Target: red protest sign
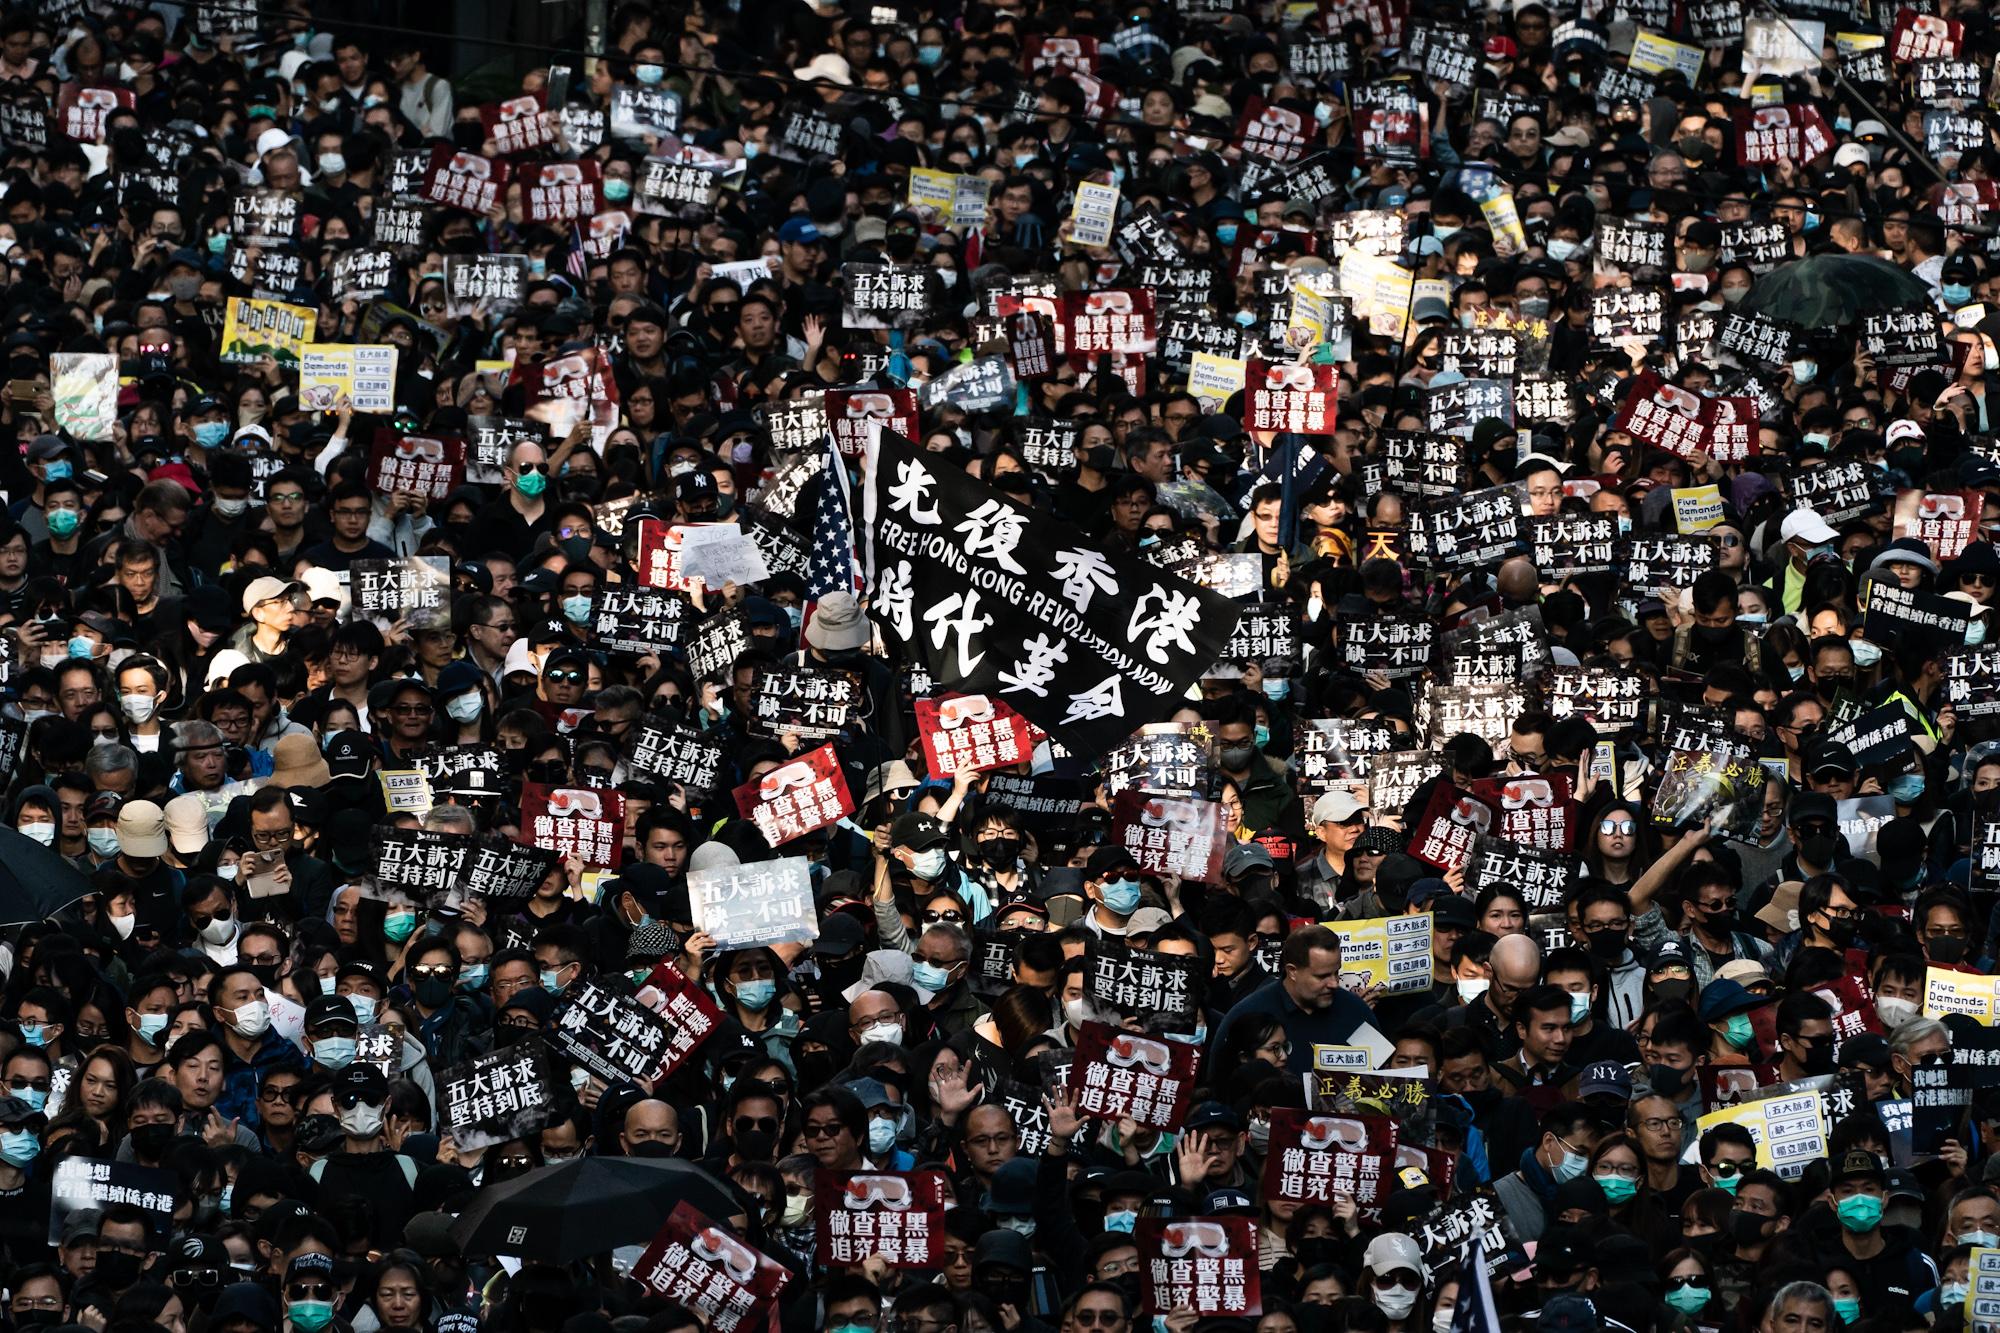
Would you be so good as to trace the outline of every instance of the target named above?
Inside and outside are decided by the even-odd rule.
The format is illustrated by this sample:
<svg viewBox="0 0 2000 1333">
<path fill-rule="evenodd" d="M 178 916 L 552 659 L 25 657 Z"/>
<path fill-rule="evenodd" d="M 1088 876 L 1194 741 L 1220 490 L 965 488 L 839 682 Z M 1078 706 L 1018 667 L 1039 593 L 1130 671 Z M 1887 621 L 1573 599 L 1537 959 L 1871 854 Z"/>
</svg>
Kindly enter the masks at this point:
<svg viewBox="0 0 2000 1333">
<path fill-rule="evenodd" d="M 1572 780 L 1566 773 L 1480 780 L 1473 784 L 1473 794 L 1500 810 L 1501 817 L 1496 837 L 1527 846 L 1558 851 L 1570 850 L 1574 842 L 1576 806 L 1572 798 Z"/>
<path fill-rule="evenodd" d="M 1398 1186 L 1392 1171 L 1399 1139 L 1397 1122 L 1388 1116 L 1318 1114 L 1291 1108 L 1274 1108 L 1270 1115 L 1270 1142 L 1262 1179 L 1264 1198 L 1330 1204 L 1337 1193 L 1353 1198 L 1365 1224 L 1379 1224 L 1382 1198 Z"/>
<path fill-rule="evenodd" d="M 542 90 L 515 97 L 502 102 L 483 104 L 479 110 L 485 136 L 495 141 L 495 150 L 504 156 L 516 155 L 554 143 L 556 139 L 555 127 L 546 110 L 546 91 Z"/>
<path fill-rule="evenodd" d="M 1026 69 L 1030 75 L 1046 70 L 1057 71 L 1066 70 L 1095 75 L 1099 67 L 1099 40 L 1093 37 L 1043 37 L 1028 53 Z"/>
<path fill-rule="evenodd" d="M 1143 1312 L 1161 1317 L 1185 1306 L 1198 1315 L 1261 1315 L 1261 1290 L 1255 1219 L 1238 1217 L 1181 1219 L 1143 1218 L 1135 1222 L 1134 1240 L 1139 1252 Z"/>
<path fill-rule="evenodd" d="M 521 825 L 531 845 L 556 852 L 566 860 L 572 855 L 579 856 L 589 868 L 616 869 L 621 862 L 624 828 L 624 796 L 616 790 L 562 787 L 530 782 L 522 784 Z"/>
<path fill-rule="evenodd" d="M 1894 512 L 1894 535 L 1899 538 L 1912 537 L 1927 543 L 1939 561 L 1956 559 L 1976 538 L 1983 511 L 1983 495 L 1980 491 L 1930 492 L 1912 489 L 1898 489 Z"/>
<path fill-rule="evenodd" d="M 791 1280 L 791 1273 L 685 1202 L 680 1202 L 634 1266 L 631 1274 L 650 1290 L 703 1315 L 717 1333 L 728 1333 L 763 1322 L 775 1307 L 777 1297 Z"/>
<path fill-rule="evenodd" d="M 79 142 L 98 143 L 104 136 L 104 126 L 108 115 L 119 109 L 133 109 L 136 103 L 135 94 L 127 89 L 100 87 L 80 88 L 65 84 L 60 93 L 58 105 L 62 132 L 68 137 Z"/>
<path fill-rule="evenodd" d="M 1761 107 L 1735 107 L 1732 112 L 1737 140 L 1739 162 L 1750 164 L 1778 163 L 1782 160 L 1803 162 L 1819 156 L 1834 147 L 1832 133 L 1817 108 L 1810 103 L 1786 104 Z"/>
<path fill-rule="evenodd" d="M 423 176 L 422 197 L 428 201 L 483 214 L 496 206 L 510 177 L 510 168 L 505 161 L 454 150 L 449 143 L 439 143 L 433 148 Z"/>
<path fill-rule="evenodd" d="M 1148 288 L 1066 292 L 1062 296 L 1063 322 L 1068 332 L 1067 349 L 1071 356 L 1107 353 L 1152 353 L 1157 339 L 1154 292 Z"/>
<path fill-rule="evenodd" d="M 944 1259 L 944 1175 L 937 1171 L 906 1172 L 884 1171 L 850 1173 L 818 1169 L 814 1179 L 814 1203 L 817 1237 L 817 1262 L 823 1267 L 854 1265 L 873 1254 L 879 1254 L 894 1267 L 922 1269 L 940 1267 Z"/>
<path fill-rule="evenodd" d="M 454 437 L 399 435 L 390 427 L 377 427 L 371 448 L 367 476 L 369 488 L 381 494 L 407 492 L 426 495 L 432 502 L 441 502 L 464 482 L 466 442 Z"/>
<path fill-rule="evenodd" d="M 1395 1169 L 1396 1183 L 1406 1188 L 1416 1187 L 1408 1172 L 1422 1171 L 1425 1181 L 1437 1189 L 1439 1197 L 1447 1199 L 1452 1197 L 1451 1185 L 1454 1177 L 1456 1157 L 1452 1152 L 1423 1146 L 1398 1143 L 1395 1154 Z"/>
<path fill-rule="evenodd" d="M 527 164 L 521 171 L 523 212 L 527 220 L 535 222 L 564 222 L 595 215 L 604 208 L 600 164 L 592 159 L 575 162 L 548 162 Z"/>
<path fill-rule="evenodd" d="M 1501 814 L 1496 806 L 1478 796 L 1447 783 L 1439 783 L 1408 848 L 1411 855 L 1441 869 L 1449 870 L 1463 864 L 1469 856 L 1474 836 L 1493 836 Z"/>
<path fill-rule="evenodd" d="M 1962 22 L 1928 14 L 1921 14 L 1905 6 L 1898 9 L 1892 25 L 1889 41 L 1892 61 L 1899 63 L 1929 58 L 1958 56 L 1963 48 L 1966 27 Z"/>
<path fill-rule="evenodd" d="M 928 771 L 935 774 L 953 774 L 969 766 L 980 772 L 1030 760 L 1039 733 L 1036 728 L 1003 700 L 987 695 L 947 695 L 937 698 L 916 700 L 914 706 Z"/>
<path fill-rule="evenodd" d="M 1701 449 L 1718 463 L 1740 462 L 1761 452 L 1760 422 L 1755 396 L 1729 396 L 1704 399 L 1702 420 L 1703 434 Z"/>
<path fill-rule="evenodd" d="M 1223 827 L 1220 803 L 1192 798 L 1166 797 L 1130 787 L 1113 797 L 1111 808 L 1113 839 L 1127 850 L 1143 872 L 1176 875 L 1185 880 L 1207 883 L 1219 883 L 1221 865 L 1228 839 Z"/>
<path fill-rule="evenodd" d="M 1685 458 L 1700 449 L 1704 440 L 1702 418 L 1704 401 L 1699 395 L 1665 381 L 1648 370 L 1635 376 L 1614 420 L 1612 429 L 1627 433 L 1637 440 Z"/>
<path fill-rule="evenodd" d="M 1067 1087 L 1075 1095 L 1078 1112 L 1087 1118 L 1114 1121 L 1127 1117 L 1146 1127 L 1165 1130 L 1179 1127 L 1191 1103 L 1199 1048 L 1191 1044 L 1119 1030 L 1101 1022 L 1085 1021 L 1079 1030 L 1075 1058 L 1070 1066 Z"/>
<path fill-rule="evenodd" d="M 797 757 L 760 778 L 734 789 L 732 795 L 740 815 L 754 822 L 774 849 L 854 813 L 855 806 L 831 745 L 825 745 Z"/>
<path fill-rule="evenodd" d="M 1045 379 L 1053 375 L 1056 351 L 1053 324 L 1046 316 L 1025 311 L 1005 317 L 1009 348 L 1009 357 L 1017 381 Z"/>
<path fill-rule="evenodd" d="M 683 578 L 680 571 L 680 552 L 682 539 L 687 529 L 715 525 L 701 524 L 671 524 L 649 517 L 639 520 L 636 567 L 640 583 L 644 586 L 682 592 L 692 591 L 694 581 Z"/>
<path fill-rule="evenodd" d="M 665 1078 L 681 1065 L 722 1023 L 724 1017 L 705 989 L 693 982 L 670 961 L 661 961 L 638 988 L 634 1000 L 666 1020 L 669 1030 L 668 1042 L 661 1052 L 662 1064 L 648 1081 Z"/>
<path fill-rule="evenodd" d="M 529 375 L 525 383 L 528 414 L 539 421 L 545 417 L 535 415 L 534 409 L 543 404 L 565 399 L 587 404 L 615 404 L 620 401 L 614 373 L 608 355 L 598 348 L 592 347 L 541 363 L 537 374 Z"/>
<path fill-rule="evenodd" d="M 855 458 L 862 456 L 869 439 L 869 423 L 873 422 L 908 439 L 917 440 L 918 407 L 914 389 L 830 389 L 824 394 L 823 405 L 827 420 L 840 452 L 844 457 Z"/>
<path fill-rule="evenodd" d="M 1262 97 L 1253 96 L 1248 99 L 1236 125 L 1237 147 L 1243 151 L 1260 155 L 1280 164 L 1286 164 L 1300 159 L 1306 154 L 1311 130 L 1317 129 L 1316 123 L 1287 108 L 1267 104 Z"/>
<path fill-rule="evenodd" d="M 1361 23 L 1372 39 L 1379 41 L 1387 49 L 1400 49 L 1404 43 L 1404 30 L 1410 11 L 1409 0 L 1318 0 L 1319 22 L 1327 34 L 1337 37 L 1348 23 Z"/>
<path fill-rule="evenodd" d="M 1249 392 L 1249 414 L 1245 424 L 1251 430 L 1327 434 L 1334 430 L 1337 414 L 1338 370 L 1332 365 L 1275 363 L 1252 359 L 1246 366 L 1245 384 Z"/>
</svg>

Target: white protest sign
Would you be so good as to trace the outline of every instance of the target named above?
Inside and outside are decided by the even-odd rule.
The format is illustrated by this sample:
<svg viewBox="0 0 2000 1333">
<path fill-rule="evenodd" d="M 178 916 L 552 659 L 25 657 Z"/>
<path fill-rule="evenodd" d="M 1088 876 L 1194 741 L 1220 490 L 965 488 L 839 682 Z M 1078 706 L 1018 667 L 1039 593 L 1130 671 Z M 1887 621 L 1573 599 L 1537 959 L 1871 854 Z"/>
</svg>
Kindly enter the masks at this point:
<svg viewBox="0 0 2000 1333">
<path fill-rule="evenodd" d="M 1116 217 L 1120 193 L 1120 189 L 1083 182 L 1078 185 L 1072 215 L 1071 238 L 1078 245 L 1100 247 L 1109 246 Z"/>
<path fill-rule="evenodd" d="M 815 940 L 819 934 L 808 859 L 802 856 L 692 872 L 686 877 L 696 929 L 707 932 L 722 950 Z"/>
</svg>

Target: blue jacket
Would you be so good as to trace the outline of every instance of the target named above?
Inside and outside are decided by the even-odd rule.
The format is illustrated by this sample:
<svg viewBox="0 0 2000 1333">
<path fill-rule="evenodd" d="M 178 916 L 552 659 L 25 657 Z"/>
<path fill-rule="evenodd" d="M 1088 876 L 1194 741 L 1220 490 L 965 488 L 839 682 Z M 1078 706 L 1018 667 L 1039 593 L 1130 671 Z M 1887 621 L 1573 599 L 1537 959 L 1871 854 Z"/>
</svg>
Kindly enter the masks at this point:
<svg viewBox="0 0 2000 1333">
<path fill-rule="evenodd" d="M 1215 1031 L 1209 1053 L 1211 1059 L 1222 1047 L 1234 1025 L 1248 1015 L 1271 1015 L 1282 1024 L 1291 1048 L 1285 1067 L 1289 1073 L 1302 1074 L 1312 1069 L 1314 1045 L 1347 1045 L 1358 1030 L 1373 1023 L 1372 1011 L 1355 995 L 1345 990 L 1335 991 L 1329 1008 L 1310 1013 L 1301 1008 L 1276 978 L 1231 1008 Z"/>
</svg>

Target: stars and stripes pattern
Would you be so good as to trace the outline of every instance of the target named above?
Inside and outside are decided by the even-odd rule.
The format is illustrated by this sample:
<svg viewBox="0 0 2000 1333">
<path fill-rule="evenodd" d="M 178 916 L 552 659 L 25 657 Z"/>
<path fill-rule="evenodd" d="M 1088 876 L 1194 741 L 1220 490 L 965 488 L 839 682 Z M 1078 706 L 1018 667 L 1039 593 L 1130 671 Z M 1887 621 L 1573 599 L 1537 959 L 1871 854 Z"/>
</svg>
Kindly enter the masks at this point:
<svg viewBox="0 0 2000 1333">
<path fill-rule="evenodd" d="M 856 559 L 846 471 L 833 439 L 829 435 L 823 443 L 827 454 L 815 515 L 813 545 L 808 564 L 807 599 L 810 604 L 834 592 L 858 593 L 861 585 Z"/>
</svg>

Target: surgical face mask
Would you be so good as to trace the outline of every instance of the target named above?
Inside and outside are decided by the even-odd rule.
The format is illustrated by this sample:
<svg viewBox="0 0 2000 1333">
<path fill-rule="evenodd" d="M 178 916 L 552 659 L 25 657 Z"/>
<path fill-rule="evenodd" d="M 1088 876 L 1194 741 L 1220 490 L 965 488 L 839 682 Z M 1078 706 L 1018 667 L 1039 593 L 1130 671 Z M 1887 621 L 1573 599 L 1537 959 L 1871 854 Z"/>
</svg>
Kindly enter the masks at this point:
<svg viewBox="0 0 2000 1333">
<path fill-rule="evenodd" d="M 318 1333 L 331 1322 L 333 1311 L 332 1303 L 321 1301 L 297 1301 L 288 1303 L 286 1312 L 288 1321 L 302 1333 Z"/>
<path fill-rule="evenodd" d="M 1889 787 L 1889 793 L 1898 804 L 1913 805 L 1923 796 L 1925 785 L 1922 775 L 1904 774 L 1893 779 Z"/>
<path fill-rule="evenodd" d="M 573 624 L 581 625 L 587 622 L 590 616 L 593 599 L 588 596 L 573 596 L 562 599 L 562 609 L 565 617 Z"/>
<path fill-rule="evenodd" d="M 948 970 L 927 962 L 919 961 L 913 965 L 913 980 L 917 986 L 934 993 L 946 989 L 950 984 L 950 975 Z"/>
<path fill-rule="evenodd" d="M 1036 1222 L 1032 1217 L 1011 1215 L 1003 1215 L 997 1218 L 998 1225 L 1024 1236 L 1032 1236 L 1036 1228 Z"/>
<path fill-rule="evenodd" d="M 416 921 L 416 913 L 412 910 L 390 911 L 385 917 L 384 932 L 388 939 L 395 942 L 405 941 L 414 932 Z"/>
<path fill-rule="evenodd" d="M 1955 309 L 1969 303 L 1972 295 L 1970 286 L 1962 284 L 1942 284 L 1942 298 Z"/>
<path fill-rule="evenodd" d="M 48 510 L 45 516 L 45 521 L 52 535 L 59 539 L 66 539 L 76 532 L 81 522 L 81 515 L 75 510 L 64 507 Z"/>
<path fill-rule="evenodd" d="M 1884 1200 L 1876 1196 L 1865 1194 L 1856 1194 L 1837 1201 L 1836 1212 L 1843 1227 L 1850 1232 L 1865 1233 L 1875 1228 L 1880 1222 L 1884 1209 Z"/>
<path fill-rule="evenodd" d="M 333 1070 L 343 1069 L 352 1063 L 356 1053 L 356 1042 L 353 1038 L 341 1037 L 319 1039 L 312 1043 L 313 1055 L 318 1062 Z"/>
<path fill-rule="evenodd" d="M 1490 979 L 1462 979 L 1455 982 L 1456 989 L 1462 1003 L 1469 1005 L 1476 1001 L 1490 989 L 1491 983 Z"/>
<path fill-rule="evenodd" d="M 544 990 L 553 995 L 559 995 L 564 991 L 564 985 L 560 979 L 560 968 L 556 969 L 542 969 L 539 973 L 539 981 Z"/>
<path fill-rule="evenodd" d="M 77 635 L 68 640 L 67 655 L 70 659 L 87 659 L 91 656 L 94 645 L 94 641 L 85 636 Z"/>
<path fill-rule="evenodd" d="M 1878 996 L 1875 1001 L 1878 1017 L 1885 1031 L 1890 1030 L 1919 1015 L 1919 1006 L 1914 1002 L 1898 997 Z"/>
<path fill-rule="evenodd" d="M 622 202 L 630 198 L 632 193 L 632 182 L 622 177 L 610 177 L 603 182 L 604 193 L 607 200 L 613 202 Z"/>
<path fill-rule="evenodd" d="M 238 926 L 231 913 L 224 912 L 217 915 L 201 928 L 199 932 L 200 938 L 205 942 L 216 945 L 226 944 L 235 937 Z"/>
<path fill-rule="evenodd" d="M 1725 1041 L 1734 1048 L 1741 1049 L 1748 1047 L 1754 1038 L 1754 1029 L 1749 1019 L 1744 1014 L 1735 1014 L 1728 1017 L 1725 1035 Z"/>
<path fill-rule="evenodd" d="M 169 1021 L 169 1014 L 143 1014 L 138 1016 L 138 1029 L 141 1036 L 149 1045 L 157 1044 L 157 1038 L 165 1031 Z"/>
<path fill-rule="evenodd" d="M 40 1143 L 35 1133 L 24 1131 L 0 1133 L 0 1159 L 15 1167 L 22 1167 L 33 1161 L 40 1151 Z"/>
<path fill-rule="evenodd" d="M 947 860 L 946 852 L 941 848 L 930 848 L 913 854 L 910 869 L 915 877 L 928 882 L 936 881 L 943 875 Z"/>
<path fill-rule="evenodd" d="M 1987 640 L 1987 626 L 1983 617 L 1975 616 L 1969 622 L 1964 641 L 1968 646 L 1981 645 Z"/>
<path fill-rule="evenodd" d="M 1578 249 L 1578 243 L 1558 236 L 1549 240 L 1544 248 L 1548 257 L 1559 262 L 1567 261 Z"/>
<path fill-rule="evenodd" d="M 1570 1009 L 1572 1024 L 1581 1023 L 1588 1017 L 1591 1011 L 1591 1000 L 1589 993 L 1570 993 Z"/>
<path fill-rule="evenodd" d="M 1941 1311 L 1962 1307 L 1970 1291 L 1969 1284 L 1962 1282 L 1947 1282 L 1938 1287 L 1939 1301 L 1937 1308 Z M 1990 1238 L 1984 1243 L 1989 1246 L 1995 1243 L 1995 1238 Z"/>
<path fill-rule="evenodd" d="M 365 1025 L 373 1021 L 376 1011 L 376 1001 L 371 997 L 359 994 L 349 994 L 348 998 L 355 1012 L 357 1023 Z"/>
<path fill-rule="evenodd" d="M 515 481 L 515 487 L 522 494 L 532 498 L 541 495 L 546 488 L 548 479 L 545 474 L 537 471 L 530 471 L 520 474 Z"/>
<path fill-rule="evenodd" d="M 871 1154 L 881 1156 L 887 1153 L 894 1147 L 897 1133 L 897 1121 L 890 1119 L 872 1116 L 869 1122 L 868 1141 Z"/>
<path fill-rule="evenodd" d="M 223 519 L 232 520 L 242 515 L 248 508 L 248 499 L 236 499 L 218 498 L 212 502 L 213 511 Z"/>
<path fill-rule="evenodd" d="M 810 1195 L 787 1195 L 781 1225 L 790 1229 L 801 1225 L 810 1217 L 813 1202 Z"/>
<path fill-rule="evenodd" d="M 1581 1175 L 1588 1165 L 1588 1158 L 1583 1154 L 1565 1149 L 1562 1157 L 1550 1174 L 1559 1183 L 1564 1183 Z"/>
<path fill-rule="evenodd" d="M 1233 316 L 1234 321 L 1240 326 L 1246 328 L 1252 326 L 1256 321 L 1255 312 L 1247 310 L 1238 310 Z"/>
<path fill-rule="evenodd" d="M 1085 1001 L 1078 999 L 1063 1001 L 1063 1008 L 1064 1016 L 1071 1026 L 1079 1027 L 1091 1018 L 1090 1011 Z"/>
<path fill-rule="evenodd" d="M 1993 1248 L 2000 1245 L 2000 1235 L 1982 1230 L 1957 1232 L 1955 1238 L 1959 1244 L 1982 1248 Z"/>
<path fill-rule="evenodd" d="M 136 924 L 136 914 L 127 914 L 122 916 L 106 915 L 119 939 L 130 939 Z"/>
<path fill-rule="evenodd" d="M 1878 646 L 1864 639 L 1851 639 L 1849 645 L 1857 666 L 1864 667 L 1874 666 L 1880 661 L 1881 651 Z"/>
<path fill-rule="evenodd" d="M 926 45 L 918 47 L 917 53 L 920 63 L 927 67 L 935 67 L 942 63 L 945 53 L 945 47 Z"/>
<path fill-rule="evenodd" d="M 71 464 L 65 460 L 54 460 L 45 464 L 45 479 L 53 481 L 69 478 L 72 474 Z"/>
<path fill-rule="evenodd" d="M 1682 1287 L 1667 1293 L 1665 1299 L 1672 1308 L 1691 1316 L 1695 1315 L 1707 1305 L 1712 1298 L 1711 1290 L 1704 1287 Z"/>
<path fill-rule="evenodd" d="M 1432 1322 L 1432 1333 L 1449 1333 L 1455 1312 L 1455 1307 L 1449 1306 L 1442 1306 L 1434 1311 Z"/>
<path fill-rule="evenodd" d="M 1288 689 L 1288 681 L 1283 678 L 1270 678 L 1263 681 L 1262 688 L 1267 697 L 1275 701 L 1281 700 L 1286 696 Z M 1260 727 L 1259 730 L 1268 730 Z"/>
<path fill-rule="evenodd" d="M 87 842 L 91 851 L 102 857 L 109 858 L 120 850 L 116 828 L 94 828 L 87 831 Z"/>
<path fill-rule="evenodd" d="M 1523 297 L 1517 303 L 1522 318 L 1539 320 L 1547 318 L 1550 310 L 1550 300 L 1545 297 Z"/>
<path fill-rule="evenodd" d="M 1462 230 L 1461 226 L 1433 223 L 1433 234 L 1440 243 L 1450 239 Z"/>
<path fill-rule="evenodd" d="M 1401 1288 L 1391 1288 L 1374 1291 L 1373 1298 L 1375 1303 L 1390 1320 L 1400 1320 L 1406 1318 L 1414 1307 L 1418 1294 L 1413 1290 Z"/>
<path fill-rule="evenodd" d="M 227 440 L 230 432 L 227 421 L 198 422 L 194 428 L 194 435 L 198 445 L 211 448 L 220 446 Z"/>
<path fill-rule="evenodd" d="M 640 64 L 635 67 L 635 76 L 639 83 L 650 86 L 657 85 L 662 82 L 664 75 L 664 67 L 657 64 Z"/>
<path fill-rule="evenodd" d="M 201 282 L 200 277 L 176 277 L 168 279 L 168 287 L 171 294 L 176 300 L 185 301 L 193 300 L 199 293 Z"/>
<path fill-rule="evenodd" d="M 338 175 L 345 172 L 347 165 L 343 155 L 339 153 L 327 153 L 321 155 L 319 162 L 321 173 L 325 175 Z"/>
<path fill-rule="evenodd" d="M 901 1044 L 904 1030 L 901 1020 L 877 1022 L 864 1029 L 861 1035 L 861 1042 L 888 1042 L 894 1044 Z"/>
<path fill-rule="evenodd" d="M 479 717 L 483 706 L 482 696 L 477 691 L 467 691 L 448 699 L 446 703 L 446 713 L 453 721 L 463 724 L 470 723 Z"/>
<path fill-rule="evenodd" d="M 1141 887 L 1134 881 L 1127 878 L 1106 882 L 1103 887 L 1103 903 L 1112 912 L 1122 916 L 1128 915 L 1135 910 L 1140 901 Z"/>
<path fill-rule="evenodd" d="M 1131 1234 L 1136 1224 L 1137 1214 L 1135 1210 L 1121 1210 L 1107 1213 L 1103 1220 L 1103 1231 Z"/>
<path fill-rule="evenodd" d="M 384 1121 L 384 1107 L 380 1105 L 370 1105 L 365 1102 L 357 1102 L 354 1106 L 341 1110 L 338 1117 L 343 1130 L 352 1137 L 363 1138 L 373 1137 L 381 1131 Z"/>
<path fill-rule="evenodd" d="M 1803 437 L 1805 443 L 1818 446 L 1823 449 L 1829 446 L 1831 442 L 1830 434 L 1823 432 L 1806 432 Z"/>
<path fill-rule="evenodd" d="M 1237 224 L 1232 222 L 1218 223 L 1215 230 L 1216 238 L 1222 245 L 1233 245 L 1239 229 Z"/>
<path fill-rule="evenodd" d="M 1800 360 L 1790 363 L 1794 382 L 1803 385 L 1811 382 L 1816 376 L 1818 367 L 1814 360 Z"/>
<path fill-rule="evenodd" d="M 18 826 L 18 831 L 39 842 L 46 847 L 54 845 L 56 826 L 52 823 L 29 823 Z"/>
<path fill-rule="evenodd" d="M 775 997 L 776 991 L 775 981 L 768 979 L 757 979 L 737 983 L 736 998 L 745 1008 L 753 1012 L 761 1012 L 770 1006 Z"/>
<path fill-rule="evenodd" d="M 1622 1176 L 1600 1176 L 1594 1178 L 1612 1206 L 1616 1207 L 1627 1202 L 1636 1194 L 1637 1182 Z"/>
<path fill-rule="evenodd" d="M 1270 1136 L 1270 1124 L 1268 1120 L 1254 1118 L 1250 1120 L 1247 1132 L 1248 1141 L 1254 1151 L 1263 1152 L 1268 1149 Z"/>
<path fill-rule="evenodd" d="M 18 1096 L 27 1103 L 32 1110 L 39 1112 L 45 1110 L 49 1090 L 31 1089 L 14 1090 L 13 1095 Z"/>
<path fill-rule="evenodd" d="M 260 1036 L 270 1028 L 271 1012 L 269 1004 L 260 1000 L 243 1005 L 234 1010 L 235 1016 L 231 1025 L 238 1034 L 247 1037 Z"/>
</svg>

